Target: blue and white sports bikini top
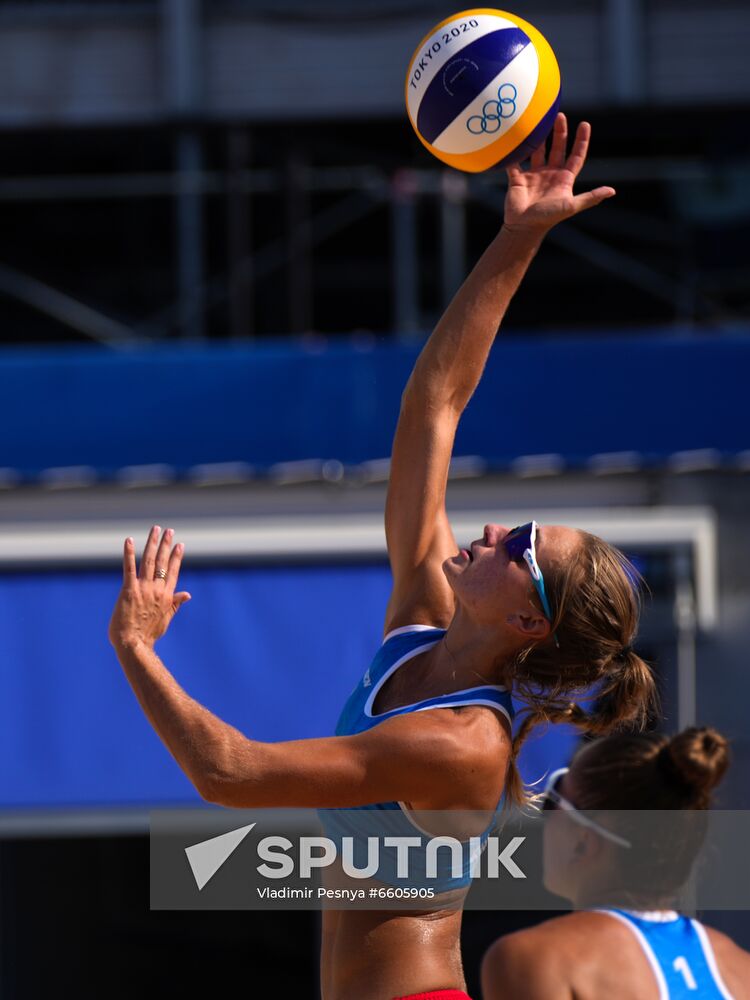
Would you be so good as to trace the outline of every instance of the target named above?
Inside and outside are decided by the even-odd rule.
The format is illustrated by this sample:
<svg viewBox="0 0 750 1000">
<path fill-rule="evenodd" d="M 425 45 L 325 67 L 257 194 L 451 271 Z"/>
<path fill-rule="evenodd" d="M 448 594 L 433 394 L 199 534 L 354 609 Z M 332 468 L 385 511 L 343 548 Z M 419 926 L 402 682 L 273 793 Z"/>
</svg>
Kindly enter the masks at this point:
<svg viewBox="0 0 750 1000">
<path fill-rule="evenodd" d="M 385 720 L 396 716 L 433 709 L 477 705 L 488 706 L 500 712 L 512 723 L 514 713 L 510 694 L 504 686 L 484 685 L 426 699 L 373 716 L 373 708 L 378 694 L 387 680 L 414 657 L 436 645 L 445 634 L 445 630 L 423 625 L 411 625 L 395 629 L 387 634 L 369 666 L 344 706 L 335 730 L 336 736 L 353 735 L 367 731 Z M 319 812 L 327 834 L 335 838 L 346 835 L 361 839 L 369 821 L 369 832 L 374 833 L 374 826 L 392 836 L 414 837 L 416 831 L 424 836 L 425 832 L 411 819 L 405 803 L 393 801 L 340 810 Z M 419 883 L 441 892 L 466 886 L 472 881 L 469 873 L 471 858 L 467 843 L 463 859 L 463 878 L 452 877 L 450 859 L 447 852 L 438 853 L 438 879 L 422 880 L 424 853 L 413 851 L 410 856 L 410 886 Z M 392 872 L 383 858 L 378 879 L 393 884 L 406 883 L 396 875 L 394 851 Z M 492 823 L 480 837 L 483 846 L 486 842 Z"/>
<path fill-rule="evenodd" d="M 673 911 L 662 913 L 648 913 L 616 909 L 598 909 L 592 912 L 601 912 L 621 921 L 633 932 L 652 969 L 659 992 L 659 1000 L 732 1000 L 732 996 L 723 981 L 717 965 L 713 949 L 705 929 L 699 922 Z"/>
<path fill-rule="evenodd" d="M 431 709 L 476 705 L 486 705 L 499 711 L 512 721 L 513 709 L 510 695 L 505 687 L 497 685 L 485 685 L 422 700 L 374 716 L 372 710 L 378 694 L 387 680 L 400 668 L 416 655 L 433 647 L 443 638 L 446 630 L 423 625 L 411 625 L 395 629 L 387 634 L 363 677 L 345 704 L 336 727 L 336 735 L 352 735 L 366 731 L 388 718 L 398 715 Z"/>
</svg>

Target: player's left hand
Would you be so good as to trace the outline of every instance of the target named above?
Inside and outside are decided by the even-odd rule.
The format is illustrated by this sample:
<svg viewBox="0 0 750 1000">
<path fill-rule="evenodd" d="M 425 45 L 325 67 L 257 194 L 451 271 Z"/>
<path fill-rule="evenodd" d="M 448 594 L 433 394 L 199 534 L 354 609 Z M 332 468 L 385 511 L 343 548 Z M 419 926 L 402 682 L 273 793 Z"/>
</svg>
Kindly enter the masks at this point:
<svg viewBox="0 0 750 1000">
<path fill-rule="evenodd" d="M 140 564 L 140 572 L 136 572 L 136 562 L 133 538 L 125 540 L 123 563 L 123 586 L 115 606 L 109 626 L 109 640 L 116 647 L 143 643 L 150 647 L 165 634 L 176 612 L 192 596 L 186 592 L 175 592 L 184 551 L 183 544 L 172 545 L 173 529 L 166 529 L 159 540 L 160 528 L 155 525 L 149 534 Z"/>
<path fill-rule="evenodd" d="M 531 155 L 529 169 L 523 170 L 518 164 L 507 168 L 508 188 L 505 202 L 504 229 L 542 234 L 560 222 L 596 205 L 616 194 L 614 188 L 606 186 L 576 195 L 573 194 L 573 185 L 585 163 L 591 134 L 591 125 L 585 121 L 578 125 L 571 153 L 567 156 L 568 126 L 566 116 L 560 112 L 556 118 L 548 157 L 545 143 Z"/>
</svg>

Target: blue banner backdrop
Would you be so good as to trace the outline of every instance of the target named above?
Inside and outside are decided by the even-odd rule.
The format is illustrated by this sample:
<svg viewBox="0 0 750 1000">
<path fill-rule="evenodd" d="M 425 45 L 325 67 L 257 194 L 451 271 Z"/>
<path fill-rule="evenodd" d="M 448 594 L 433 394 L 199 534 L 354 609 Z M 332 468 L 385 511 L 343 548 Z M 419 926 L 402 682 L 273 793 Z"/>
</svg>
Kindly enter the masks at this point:
<svg viewBox="0 0 750 1000">
<path fill-rule="evenodd" d="M 261 469 L 277 462 L 312 458 L 333 459 L 353 464 L 389 456 L 402 391 L 421 345 L 374 341 L 368 346 L 335 342 L 312 350 L 299 345 L 164 347 L 122 355 L 95 348 L 45 352 L 11 351 L 0 356 L 0 422 L 13 430 L 0 441 L 0 465 L 32 477 L 47 467 L 89 465 L 105 476 L 126 465 L 165 463 L 182 471 L 197 463 L 245 461 Z M 557 453 L 574 466 L 601 452 L 634 451 L 656 464 L 674 451 L 711 448 L 729 455 L 750 448 L 744 400 L 750 353 L 750 336 L 651 334 L 614 337 L 603 330 L 602 337 L 500 339 L 493 350 L 485 374 L 459 428 L 455 454 L 484 456 L 493 467 L 503 468 L 518 455 Z"/>
</svg>

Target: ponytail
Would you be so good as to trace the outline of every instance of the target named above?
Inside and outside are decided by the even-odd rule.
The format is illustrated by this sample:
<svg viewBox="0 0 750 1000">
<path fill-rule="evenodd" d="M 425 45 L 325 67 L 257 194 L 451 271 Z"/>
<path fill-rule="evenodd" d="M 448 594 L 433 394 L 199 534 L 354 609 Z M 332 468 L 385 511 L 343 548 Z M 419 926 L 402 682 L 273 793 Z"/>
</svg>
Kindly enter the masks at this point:
<svg viewBox="0 0 750 1000">
<path fill-rule="evenodd" d="M 534 727 L 543 723 L 569 723 L 590 735 L 605 735 L 621 729 L 643 730 L 658 711 L 657 687 L 651 668 L 631 647 L 640 616 L 640 576 L 635 568 L 619 550 L 593 535 L 580 531 L 581 542 L 571 560 L 544 568 L 553 615 L 550 631 L 558 638 L 529 646 L 520 653 L 510 672 L 514 694 L 527 706 L 513 743 L 513 754 L 506 785 L 507 800 L 520 805 L 526 799 L 515 761 L 522 744 Z"/>
<path fill-rule="evenodd" d="M 639 730 L 644 729 L 658 709 L 658 695 L 654 676 L 650 666 L 628 645 L 617 658 L 617 665 L 608 682 L 599 696 L 586 728 L 591 734 L 606 734 L 624 726 Z"/>
</svg>

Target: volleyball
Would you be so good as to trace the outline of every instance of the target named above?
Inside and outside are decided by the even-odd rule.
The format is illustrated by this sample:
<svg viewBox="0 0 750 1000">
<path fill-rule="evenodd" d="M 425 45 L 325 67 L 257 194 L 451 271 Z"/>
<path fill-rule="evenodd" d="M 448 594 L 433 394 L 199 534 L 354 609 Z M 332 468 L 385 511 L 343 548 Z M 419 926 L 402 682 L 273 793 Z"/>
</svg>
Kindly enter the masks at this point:
<svg viewBox="0 0 750 1000">
<path fill-rule="evenodd" d="M 515 14 L 481 7 L 460 12 L 439 23 L 421 42 L 409 63 L 405 84 L 406 102 L 409 119 L 421 142 L 434 156 L 454 168 L 469 172 L 479 172 L 495 166 L 507 166 L 522 161 L 541 145 L 553 127 L 560 99 L 560 71 L 552 47 L 538 30 Z"/>
</svg>

